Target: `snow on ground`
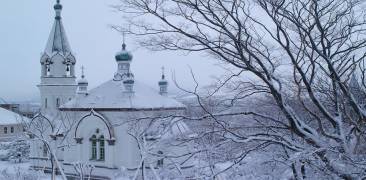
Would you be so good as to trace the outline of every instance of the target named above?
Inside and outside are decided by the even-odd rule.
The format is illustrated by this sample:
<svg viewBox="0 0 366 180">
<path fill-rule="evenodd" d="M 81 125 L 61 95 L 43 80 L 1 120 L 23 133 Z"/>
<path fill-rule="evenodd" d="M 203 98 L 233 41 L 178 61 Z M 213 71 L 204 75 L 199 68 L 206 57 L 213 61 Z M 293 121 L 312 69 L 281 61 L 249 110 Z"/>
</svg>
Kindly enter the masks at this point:
<svg viewBox="0 0 366 180">
<path fill-rule="evenodd" d="M 30 169 L 31 164 L 27 158 L 22 158 L 18 161 L 11 158 L 9 158 L 11 157 L 15 147 L 16 151 L 20 150 L 17 148 L 27 148 L 27 146 L 23 146 L 17 147 L 18 145 L 22 145 L 24 144 L 19 144 L 19 141 L 15 141 L 13 142 L 0 142 L 0 180 L 5 180 L 3 179 L 10 180 L 49 180 L 51 179 L 50 174 L 46 174 L 40 171 L 34 171 Z M 59 178 L 58 176 L 57 180 L 61 180 L 60 176 Z M 25 157 L 29 157 L 25 154 L 24 155 Z M 19 162 L 22 161 L 22 163 L 17 163 L 15 162 Z"/>
<path fill-rule="evenodd" d="M 49 180 L 51 179 L 50 174 L 45 174 L 41 172 L 30 170 L 30 164 L 29 162 L 23 163 L 14 163 L 7 161 L 0 161 L 0 179 L 15 180 Z M 61 180 L 61 178 L 59 177 L 55 179 L 57 180 Z"/>
</svg>

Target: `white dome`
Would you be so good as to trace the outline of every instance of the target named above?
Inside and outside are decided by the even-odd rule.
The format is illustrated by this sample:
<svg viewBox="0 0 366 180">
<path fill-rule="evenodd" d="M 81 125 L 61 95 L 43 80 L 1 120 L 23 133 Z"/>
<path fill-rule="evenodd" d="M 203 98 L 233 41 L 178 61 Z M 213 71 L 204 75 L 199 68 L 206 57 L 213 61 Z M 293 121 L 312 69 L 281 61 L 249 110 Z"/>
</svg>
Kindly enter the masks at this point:
<svg viewBox="0 0 366 180">
<path fill-rule="evenodd" d="M 81 79 L 79 79 L 78 82 L 79 85 L 83 85 L 83 84 L 87 85 L 88 83 L 87 79 L 83 78 Z"/>
</svg>

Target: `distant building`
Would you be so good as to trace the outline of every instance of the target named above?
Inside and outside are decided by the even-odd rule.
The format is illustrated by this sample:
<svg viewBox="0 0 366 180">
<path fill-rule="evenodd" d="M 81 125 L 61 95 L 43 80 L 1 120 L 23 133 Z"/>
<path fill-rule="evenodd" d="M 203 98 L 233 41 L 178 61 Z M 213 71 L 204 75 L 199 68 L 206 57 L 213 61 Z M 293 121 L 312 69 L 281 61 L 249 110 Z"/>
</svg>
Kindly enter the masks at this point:
<svg viewBox="0 0 366 180">
<path fill-rule="evenodd" d="M 10 103 L 2 102 L 1 104 L 0 102 L 0 107 L 8 110 L 19 114 L 26 117 L 31 118 L 35 116 L 40 110 L 40 105 L 36 103 Z"/>
<path fill-rule="evenodd" d="M 23 136 L 24 128 L 24 123 L 29 122 L 29 118 L 20 115 L 16 113 L 3 108 L 0 108 L 0 141 L 11 141 L 15 139 Z"/>
</svg>

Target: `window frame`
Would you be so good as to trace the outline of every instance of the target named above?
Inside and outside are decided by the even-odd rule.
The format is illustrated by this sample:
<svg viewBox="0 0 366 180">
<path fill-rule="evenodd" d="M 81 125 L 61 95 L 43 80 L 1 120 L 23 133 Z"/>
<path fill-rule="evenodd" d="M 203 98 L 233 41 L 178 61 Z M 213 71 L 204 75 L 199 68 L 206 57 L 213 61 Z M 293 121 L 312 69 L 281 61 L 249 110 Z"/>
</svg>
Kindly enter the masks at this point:
<svg viewBox="0 0 366 180">
<path fill-rule="evenodd" d="M 60 107 L 60 98 L 57 98 L 56 101 L 56 106 L 57 108 Z"/>
<path fill-rule="evenodd" d="M 99 156 L 98 160 L 101 161 L 105 161 L 105 139 L 103 135 L 101 135 L 98 140 L 99 144 L 99 153 L 98 151 Z"/>
<path fill-rule="evenodd" d="M 97 160 L 97 153 L 98 155 L 97 150 L 98 152 L 97 147 L 97 140 L 96 135 L 92 135 L 91 139 L 90 137 L 91 145 L 91 151 L 90 160 Z"/>
</svg>

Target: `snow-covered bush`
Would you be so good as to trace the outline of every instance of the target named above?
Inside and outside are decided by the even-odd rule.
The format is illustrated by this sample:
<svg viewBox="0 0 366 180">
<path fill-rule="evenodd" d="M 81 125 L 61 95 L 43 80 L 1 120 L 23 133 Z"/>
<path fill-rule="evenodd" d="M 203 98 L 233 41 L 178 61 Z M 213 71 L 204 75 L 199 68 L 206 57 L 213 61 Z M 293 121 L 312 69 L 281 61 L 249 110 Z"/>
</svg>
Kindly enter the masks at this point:
<svg viewBox="0 0 366 180">
<path fill-rule="evenodd" d="M 5 158 L 3 159 L 11 161 L 15 163 L 20 163 L 25 161 L 28 159 L 30 151 L 30 145 L 28 141 L 20 139 L 19 139 L 12 142 L 8 145 L 7 150 L 8 151 Z"/>
<path fill-rule="evenodd" d="M 31 171 L 27 171 L 22 168 L 18 167 L 12 167 L 14 168 L 9 170 L 8 168 L 7 168 L 0 171 L 0 179 L 13 180 L 40 180 L 44 175 L 44 174 L 37 172 Z"/>
</svg>

